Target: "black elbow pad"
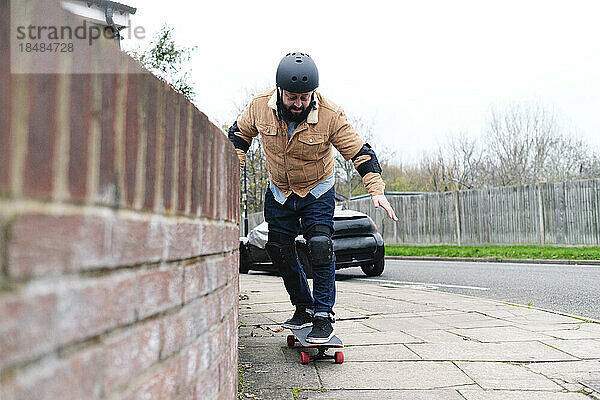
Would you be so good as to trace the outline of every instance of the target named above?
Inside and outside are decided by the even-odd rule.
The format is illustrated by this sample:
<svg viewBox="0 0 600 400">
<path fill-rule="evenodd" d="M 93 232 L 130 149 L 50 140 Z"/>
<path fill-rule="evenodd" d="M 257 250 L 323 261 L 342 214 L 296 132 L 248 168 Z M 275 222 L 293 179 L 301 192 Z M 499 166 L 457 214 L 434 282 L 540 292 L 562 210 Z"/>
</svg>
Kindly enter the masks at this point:
<svg viewBox="0 0 600 400">
<path fill-rule="evenodd" d="M 363 162 L 356 168 L 359 174 L 363 177 L 367 174 L 371 172 L 377 173 L 381 173 L 382 170 L 375 153 L 369 144 L 365 143 L 361 149 L 352 159 L 353 163 L 357 159 L 362 156 L 370 156 L 369 160 Z"/>
<path fill-rule="evenodd" d="M 236 149 L 240 149 L 245 152 L 247 152 L 250 146 L 247 141 L 240 137 L 235 134 L 235 132 L 240 132 L 236 121 L 229 129 L 228 132 L 228 137 L 229 139 L 233 144 Z"/>
</svg>

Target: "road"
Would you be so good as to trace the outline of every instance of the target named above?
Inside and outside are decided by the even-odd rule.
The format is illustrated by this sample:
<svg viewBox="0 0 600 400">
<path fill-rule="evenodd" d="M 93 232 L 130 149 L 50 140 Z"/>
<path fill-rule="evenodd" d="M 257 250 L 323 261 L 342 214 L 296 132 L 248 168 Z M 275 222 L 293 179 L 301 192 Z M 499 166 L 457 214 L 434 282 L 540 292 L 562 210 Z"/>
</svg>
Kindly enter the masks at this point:
<svg viewBox="0 0 600 400">
<path fill-rule="evenodd" d="M 386 260 L 386 267 L 382 276 L 374 278 L 367 278 L 358 267 L 337 271 L 338 279 L 351 279 L 356 277 L 394 285 L 418 285 L 442 291 L 498 300 L 562 312 L 600 321 L 600 266 L 588 266 L 465 262 L 440 261 Z"/>
</svg>

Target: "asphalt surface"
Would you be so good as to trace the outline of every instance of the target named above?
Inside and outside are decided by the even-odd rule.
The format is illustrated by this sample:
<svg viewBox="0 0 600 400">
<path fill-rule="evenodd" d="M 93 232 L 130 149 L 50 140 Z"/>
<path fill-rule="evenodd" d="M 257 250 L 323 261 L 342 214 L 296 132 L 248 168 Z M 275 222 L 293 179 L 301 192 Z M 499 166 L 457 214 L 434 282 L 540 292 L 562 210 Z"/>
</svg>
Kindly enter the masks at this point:
<svg viewBox="0 0 600 400">
<path fill-rule="evenodd" d="M 351 268 L 337 271 L 338 280 L 354 279 L 358 278 L 394 286 L 410 286 L 425 287 L 441 291 L 504 301 L 551 310 L 592 319 L 600 321 L 600 266 L 549 265 L 545 264 L 519 264 L 476 262 L 386 260 L 386 267 L 382 276 L 368 279 L 359 268 Z"/>
</svg>

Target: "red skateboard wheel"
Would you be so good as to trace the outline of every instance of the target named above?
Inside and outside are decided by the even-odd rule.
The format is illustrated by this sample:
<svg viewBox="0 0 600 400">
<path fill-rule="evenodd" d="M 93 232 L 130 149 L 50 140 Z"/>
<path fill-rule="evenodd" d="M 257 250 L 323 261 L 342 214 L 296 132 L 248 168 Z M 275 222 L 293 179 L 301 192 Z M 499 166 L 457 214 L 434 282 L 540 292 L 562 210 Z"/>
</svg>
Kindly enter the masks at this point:
<svg viewBox="0 0 600 400">
<path fill-rule="evenodd" d="M 309 364 L 310 358 L 310 357 L 309 353 L 305 352 L 301 352 L 301 364 L 305 365 Z"/>
<path fill-rule="evenodd" d="M 292 335 L 288 335 L 287 338 L 287 343 L 288 347 L 294 347 L 296 340 L 294 336 Z"/>
<path fill-rule="evenodd" d="M 344 356 L 343 352 L 335 352 L 334 356 L 335 358 L 335 363 L 338 364 L 342 364 L 344 361 Z"/>
</svg>

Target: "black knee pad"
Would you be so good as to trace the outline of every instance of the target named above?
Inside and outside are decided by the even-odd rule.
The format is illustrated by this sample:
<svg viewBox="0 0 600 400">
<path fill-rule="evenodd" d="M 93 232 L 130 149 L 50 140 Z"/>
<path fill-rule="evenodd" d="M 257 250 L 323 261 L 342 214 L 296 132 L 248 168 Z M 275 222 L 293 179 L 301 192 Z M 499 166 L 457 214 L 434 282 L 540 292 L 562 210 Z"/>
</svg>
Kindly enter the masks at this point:
<svg viewBox="0 0 600 400">
<path fill-rule="evenodd" d="M 297 262 L 297 255 L 295 241 L 293 237 L 287 235 L 279 234 L 275 232 L 269 232 L 268 236 L 268 240 L 265 246 L 265 249 L 276 267 L 281 268 L 287 265 Z"/>
<path fill-rule="evenodd" d="M 333 261 L 334 254 L 333 251 L 333 243 L 330 237 L 323 235 L 317 235 L 312 237 L 308 241 L 308 245 L 309 255 L 311 262 L 313 266 L 329 266 Z"/>
</svg>

